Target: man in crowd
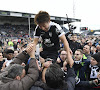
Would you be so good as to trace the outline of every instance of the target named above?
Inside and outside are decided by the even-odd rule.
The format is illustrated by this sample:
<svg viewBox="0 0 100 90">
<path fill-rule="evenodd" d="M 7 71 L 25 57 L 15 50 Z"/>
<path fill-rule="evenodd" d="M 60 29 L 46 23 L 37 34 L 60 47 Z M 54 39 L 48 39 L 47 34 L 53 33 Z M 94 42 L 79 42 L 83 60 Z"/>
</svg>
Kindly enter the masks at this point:
<svg viewBox="0 0 100 90">
<path fill-rule="evenodd" d="M 16 57 L 19 53 L 19 51 L 18 50 L 14 50 L 14 57 Z"/>
<path fill-rule="evenodd" d="M 90 63 L 90 61 L 86 59 L 83 59 L 83 51 L 81 49 L 77 49 L 75 52 L 74 57 L 74 69 L 77 76 L 78 77 L 81 79 L 79 80 L 86 81 L 86 74 L 87 72 L 86 71 Z"/>
<path fill-rule="evenodd" d="M 68 41 L 70 49 L 72 50 L 73 54 L 74 54 L 77 49 L 82 49 L 82 48 L 81 44 L 77 42 L 77 35 L 76 34 L 72 34 L 71 39 L 71 41 L 68 37 L 68 34 L 66 34 L 66 37 Z"/>
<path fill-rule="evenodd" d="M 92 80 L 97 79 L 97 75 L 100 69 L 100 52 L 97 53 L 92 55 L 91 57 L 91 61 L 88 72 L 89 72 L 89 80 Z"/>
<path fill-rule="evenodd" d="M 92 45 L 91 48 L 91 52 L 90 50 L 91 54 L 92 55 L 96 53 L 96 47 Z"/>
<path fill-rule="evenodd" d="M 67 54 L 65 50 L 63 48 L 61 51 L 60 49 L 59 56 L 57 59 L 57 64 L 61 65 L 59 66 L 62 67 L 63 67 L 64 60 L 65 62 L 67 58 Z"/>
<path fill-rule="evenodd" d="M 97 52 L 100 52 L 100 45 L 98 45 L 96 46 Z"/>
<path fill-rule="evenodd" d="M 87 75 L 89 75 L 87 73 L 89 73 L 87 72 L 88 67 L 90 63 L 90 61 L 86 59 L 83 59 L 83 51 L 81 49 L 78 49 L 75 51 L 75 54 L 74 54 L 74 66 L 73 67 L 74 67 L 74 71 L 75 71 L 75 73 L 78 78 L 80 78 L 80 81 L 86 81 L 87 80 Z M 75 90 L 84 90 L 85 89 L 84 87 L 79 87 L 76 85 Z M 76 84 L 78 84 L 76 83 Z"/>
<path fill-rule="evenodd" d="M 81 88 L 81 90 L 84 90 L 84 89 L 87 90 L 85 89 L 90 90 L 99 90 L 100 88 L 100 61 L 99 56 L 100 58 L 100 52 L 97 53 L 91 56 L 91 61 L 90 62 L 89 69 L 88 67 L 86 71 L 88 72 L 87 76 L 88 80 L 86 81 L 80 81 L 80 79 L 78 80 L 77 89 L 78 90 L 80 90 L 80 86 Z"/>
<path fill-rule="evenodd" d="M 4 53 L 4 57 L 6 58 L 2 68 L 3 70 L 6 66 L 7 68 L 13 60 L 13 56 L 14 52 L 12 49 L 5 49 L 3 53 Z"/>
<path fill-rule="evenodd" d="M 90 50 L 90 46 L 86 45 L 83 47 L 83 54 L 84 52 L 83 58 L 86 59 L 90 60 L 91 58 Z"/>
<path fill-rule="evenodd" d="M 33 84 L 34 84 L 37 79 L 39 75 L 37 64 L 36 65 L 35 52 L 34 46 L 33 44 L 29 44 L 26 49 L 26 50 L 21 53 L 17 56 L 16 57 L 12 63 L 9 67 L 10 68 L 6 68 L 5 71 L 0 74 L 0 90 L 29 90 Z M 25 68 L 21 65 L 19 64 L 22 64 L 23 61 L 26 65 L 27 61 L 29 63 L 29 67 L 27 73 L 25 72 Z M 30 60 L 29 58 L 30 56 Z"/>
</svg>

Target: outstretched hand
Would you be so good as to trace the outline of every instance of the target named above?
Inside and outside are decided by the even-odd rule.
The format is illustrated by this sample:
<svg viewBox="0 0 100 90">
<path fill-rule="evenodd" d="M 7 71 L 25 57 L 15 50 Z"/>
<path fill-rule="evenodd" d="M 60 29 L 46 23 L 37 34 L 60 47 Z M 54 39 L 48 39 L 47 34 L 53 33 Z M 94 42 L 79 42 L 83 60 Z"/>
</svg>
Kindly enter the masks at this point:
<svg viewBox="0 0 100 90">
<path fill-rule="evenodd" d="M 29 43 L 26 48 L 25 50 L 26 50 L 30 57 L 31 58 L 35 58 L 35 47 L 34 43 Z"/>
</svg>

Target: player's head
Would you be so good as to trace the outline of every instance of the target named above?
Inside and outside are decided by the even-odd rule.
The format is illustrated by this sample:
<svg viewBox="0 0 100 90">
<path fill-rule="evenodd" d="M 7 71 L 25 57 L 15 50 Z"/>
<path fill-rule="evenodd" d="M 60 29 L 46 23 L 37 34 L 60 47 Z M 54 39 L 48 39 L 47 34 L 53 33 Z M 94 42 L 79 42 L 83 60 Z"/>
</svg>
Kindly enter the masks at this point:
<svg viewBox="0 0 100 90">
<path fill-rule="evenodd" d="M 50 15 L 45 11 L 39 11 L 38 15 L 37 13 L 34 19 L 34 21 L 38 26 L 39 24 L 39 28 L 45 31 L 48 31 L 49 27 L 50 19 Z"/>
</svg>

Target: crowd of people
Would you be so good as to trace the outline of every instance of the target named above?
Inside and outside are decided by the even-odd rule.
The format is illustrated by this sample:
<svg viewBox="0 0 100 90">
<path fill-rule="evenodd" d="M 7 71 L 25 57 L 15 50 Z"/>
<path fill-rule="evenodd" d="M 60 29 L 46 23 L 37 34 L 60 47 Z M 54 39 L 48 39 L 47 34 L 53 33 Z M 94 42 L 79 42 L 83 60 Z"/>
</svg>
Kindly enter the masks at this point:
<svg viewBox="0 0 100 90">
<path fill-rule="evenodd" d="M 25 37 L 16 40 L 11 38 L 2 40 L 0 42 L 0 90 L 50 90 L 99 90 L 100 88 L 100 36 L 77 36 L 77 35 L 70 32 L 65 34 L 60 25 L 50 21 L 50 17 L 48 13 L 44 11 L 40 11 L 35 17 L 34 22 L 37 24 L 34 35 L 34 38 L 23 38 Z"/>
<path fill-rule="evenodd" d="M 29 30 L 29 26 L 27 25 L 16 25 L 18 24 L 14 25 L 7 23 L 8 24 L 4 23 L 6 24 L 1 24 L 0 27 L 0 31 L 1 37 L 4 37 L 2 38 L 7 37 L 26 37 L 24 36 L 28 35 L 29 31 L 27 30 Z M 35 25 L 31 25 L 30 30 L 31 36 L 33 36 L 32 33 L 33 35 L 32 31 L 33 32 Z"/>
</svg>

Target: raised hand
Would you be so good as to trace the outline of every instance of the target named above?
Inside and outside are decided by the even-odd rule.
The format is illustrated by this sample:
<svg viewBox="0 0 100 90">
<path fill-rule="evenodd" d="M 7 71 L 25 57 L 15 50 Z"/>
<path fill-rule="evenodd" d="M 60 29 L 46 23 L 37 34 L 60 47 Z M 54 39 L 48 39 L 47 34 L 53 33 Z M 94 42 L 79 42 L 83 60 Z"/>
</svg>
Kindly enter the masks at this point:
<svg viewBox="0 0 100 90">
<path fill-rule="evenodd" d="M 29 54 L 30 58 L 35 58 L 35 45 L 32 43 L 31 43 L 27 45 L 26 49 L 25 49 L 28 54 Z"/>
</svg>

